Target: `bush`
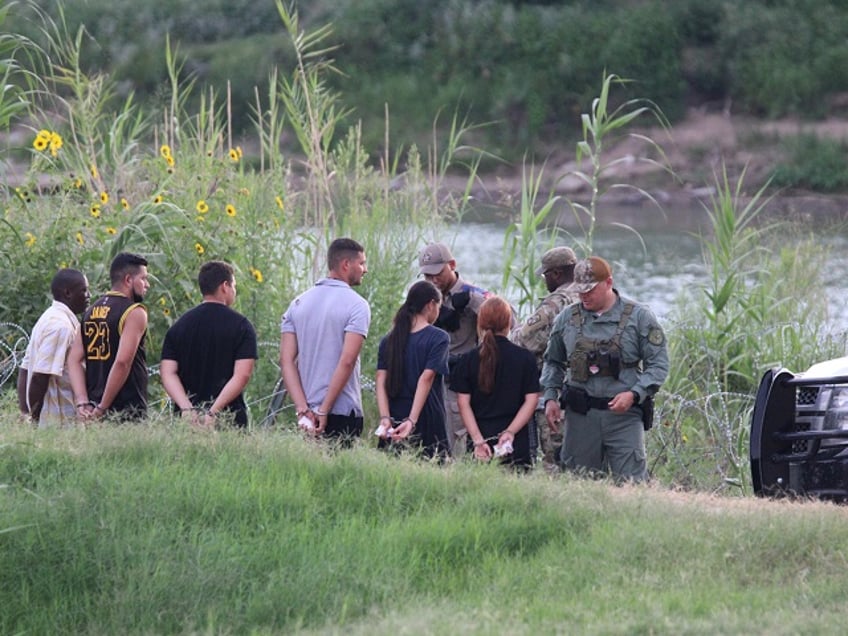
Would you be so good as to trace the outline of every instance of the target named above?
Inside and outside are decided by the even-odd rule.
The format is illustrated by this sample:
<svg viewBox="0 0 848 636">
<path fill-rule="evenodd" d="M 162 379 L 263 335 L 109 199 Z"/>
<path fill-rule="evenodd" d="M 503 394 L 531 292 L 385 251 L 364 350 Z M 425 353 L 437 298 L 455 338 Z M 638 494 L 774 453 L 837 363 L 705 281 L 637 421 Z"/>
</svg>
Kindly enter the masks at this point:
<svg viewBox="0 0 848 636">
<path fill-rule="evenodd" d="M 785 158 L 775 169 L 772 181 L 776 186 L 804 188 L 825 192 L 835 192 L 848 188 L 848 144 L 841 140 L 833 139 L 823 139 L 814 134 L 802 134 L 783 140 Z"/>
</svg>

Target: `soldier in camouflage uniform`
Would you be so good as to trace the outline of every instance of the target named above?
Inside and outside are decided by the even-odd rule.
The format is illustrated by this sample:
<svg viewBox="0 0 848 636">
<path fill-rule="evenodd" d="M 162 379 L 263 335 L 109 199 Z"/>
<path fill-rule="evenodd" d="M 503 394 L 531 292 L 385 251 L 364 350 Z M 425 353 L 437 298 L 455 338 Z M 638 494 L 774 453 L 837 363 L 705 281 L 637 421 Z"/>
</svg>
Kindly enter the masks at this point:
<svg viewBox="0 0 848 636">
<path fill-rule="evenodd" d="M 534 353 L 541 374 L 543 364 L 543 356 L 547 346 L 554 319 L 564 308 L 578 301 L 577 294 L 567 291 L 568 286 L 573 282 L 573 273 L 577 259 L 573 249 L 566 247 L 556 247 L 549 250 L 542 256 L 541 265 L 536 271 L 536 276 L 543 276 L 549 293 L 542 301 L 534 313 L 524 322 L 512 330 L 509 335 L 510 340 Z M 540 405 L 536 412 L 535 421 L 542 453 L 543 466 L 550 470 L 556 469 L 559 451 L 562 444 L 562 432 L 550 429 L 544 414 L 544 402 L 540 399 Z"/>
<path fill-rule="evenodd" d="M 655 394 L 667 376 L 669 365 L 665 335 L 656 318 L 649 308 L 622 297 L 613 286 L 612 271 L 605 259 L 593 256 L 576 264 L 571 290 L 579 294 L 580 302 L 561 312 L 555 321 L 545 355 L 541 382 L 547 420 L 554 429 L 561 420 L 560 390 L 565 407 L 566 419 L 562 455 L 563 466 L 569 469 L 594 474 L 610 472 L 617 480 L 645 481 L 648 477 L 644 434 L 650 423 L 642 417 L 649 409 L 646 400 Z"/>
</svg>

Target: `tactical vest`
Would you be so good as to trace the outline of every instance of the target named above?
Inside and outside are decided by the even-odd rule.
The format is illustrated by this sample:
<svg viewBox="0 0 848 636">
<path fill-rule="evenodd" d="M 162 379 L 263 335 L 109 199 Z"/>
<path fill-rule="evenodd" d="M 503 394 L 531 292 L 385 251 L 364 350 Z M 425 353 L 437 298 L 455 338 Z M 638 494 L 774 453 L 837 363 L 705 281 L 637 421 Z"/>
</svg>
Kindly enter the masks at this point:
<svg viewBox="0 0 848 636">
<path fill-rule="evenodd" d="M 586 338 L 583 334 L 583 322 L 580 312 L 580 304 L 575 304 L 572 309 L 571 321 L 578 334 L 574 349 L 568 360 L 572 381 L 585 382 L 591 377 L 611 377 L 618 379 L 621 368 L 629 368 L 638 366 L 639 362 L 626 363 L 621 360 L 621 349 L 620 342 L 623 331 L 631 315 L 635 305 L 628 302 L 624 306 L 616 331 L 612 338 L 605 340 Z"/>
</svg>

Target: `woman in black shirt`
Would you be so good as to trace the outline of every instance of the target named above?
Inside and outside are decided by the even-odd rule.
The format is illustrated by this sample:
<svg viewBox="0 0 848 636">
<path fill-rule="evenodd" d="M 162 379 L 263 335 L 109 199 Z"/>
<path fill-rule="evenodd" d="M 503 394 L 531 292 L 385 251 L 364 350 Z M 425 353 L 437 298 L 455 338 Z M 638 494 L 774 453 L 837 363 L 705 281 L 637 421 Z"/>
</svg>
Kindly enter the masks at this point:
<svg viewBox="0 0 848 636">
<path fill-rule="evenodd" d="M 510 342 L 507 338 L 513 310 L 503 298 L 492 296 L 481 305 L 478 315 L 479 346 L 461 357 L 449 385 L 458 395 L 459 410 L 470 441 L 474 444 L 473 454 L 478 460 L 488 461 L 495 455 L 503 457 L 505 463 L 527 467 L 533 463 L 528 423 L 532 418 L 537 405 L 539 393 L 538 371 L 533 353 Z"/>
</svg>

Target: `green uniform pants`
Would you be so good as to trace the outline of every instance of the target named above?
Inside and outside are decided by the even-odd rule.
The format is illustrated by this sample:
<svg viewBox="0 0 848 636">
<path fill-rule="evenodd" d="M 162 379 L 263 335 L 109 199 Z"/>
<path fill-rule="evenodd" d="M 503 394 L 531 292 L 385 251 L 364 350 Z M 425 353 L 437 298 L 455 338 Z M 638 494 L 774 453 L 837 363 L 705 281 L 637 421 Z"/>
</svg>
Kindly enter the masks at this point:
<svg viewBox="0 0 848 636">
<path fill-rule="evenodd" d="M 566 412 L 566 419 L 562 453 L 562 464 L 566 469 L 582 472 L 606 474 L 610 473 L 618 480 L 644 481 L 648 479 L 643 423 L 641 419 L 641 411 L 637 408 L 631 408 L 628 412 L 621 414 L 606 410 L 590 409 L 587 414 L 581 415 L 568 408 Z"/>
</svg>

